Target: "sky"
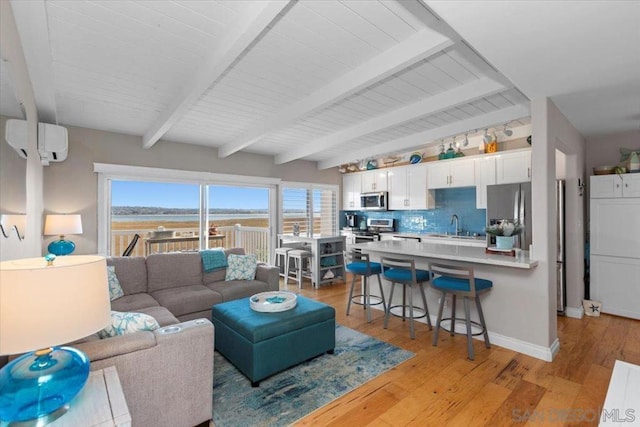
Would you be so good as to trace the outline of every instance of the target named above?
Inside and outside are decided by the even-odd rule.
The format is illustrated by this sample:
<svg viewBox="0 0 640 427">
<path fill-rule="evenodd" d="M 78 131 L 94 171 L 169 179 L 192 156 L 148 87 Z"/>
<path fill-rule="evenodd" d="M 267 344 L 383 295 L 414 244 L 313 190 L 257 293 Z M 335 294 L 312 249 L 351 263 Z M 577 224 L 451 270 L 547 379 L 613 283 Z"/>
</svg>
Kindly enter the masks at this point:
<svg viewBox="0 0 640 427">
<path fill-rule="evenodd" d="M 199 209 L 199 186 L 195 184 L 165 183 L 151 182 L 119 181 L 113 180 L 111 184 L 112 194 L 112 206 L 137 206 Z M 256 209 L 268 209 L 269 190 L 264 188 L 209 186 L 209 208 Z"/>
</svg>

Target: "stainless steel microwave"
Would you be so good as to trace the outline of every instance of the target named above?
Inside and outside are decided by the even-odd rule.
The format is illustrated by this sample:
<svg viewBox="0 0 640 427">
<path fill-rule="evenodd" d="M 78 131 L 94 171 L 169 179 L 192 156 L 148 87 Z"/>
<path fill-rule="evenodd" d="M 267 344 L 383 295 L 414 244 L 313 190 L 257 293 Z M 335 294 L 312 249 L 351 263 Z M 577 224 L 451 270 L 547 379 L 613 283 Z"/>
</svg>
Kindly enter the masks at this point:
<svg viewBox="0 0 640 427">
<path fill-rule="evenodd" d="M 388 210 L 388 192 L 372 192 L 370 193 L 363 193 L 360 195 L 361 209 L 364 210 L 373 210 L 384 211 Z"/>
</svg>

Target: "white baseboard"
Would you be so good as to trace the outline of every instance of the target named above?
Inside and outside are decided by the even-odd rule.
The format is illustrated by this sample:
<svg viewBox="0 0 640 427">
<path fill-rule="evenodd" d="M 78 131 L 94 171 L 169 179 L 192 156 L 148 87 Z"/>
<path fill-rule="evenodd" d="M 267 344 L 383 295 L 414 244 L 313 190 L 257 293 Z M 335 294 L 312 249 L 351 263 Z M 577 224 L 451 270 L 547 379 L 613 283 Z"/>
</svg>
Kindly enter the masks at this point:
<svg viewBox="0 0 640 427">
<path fill-rule="evenodd" d="M 579 306 L 581 307 L 566 307 L 565 310 L 565 314 L 566 316 L 571 318 L 582 319 L 584 315 L 584 310 L 583 306 Z"/>
</svg>

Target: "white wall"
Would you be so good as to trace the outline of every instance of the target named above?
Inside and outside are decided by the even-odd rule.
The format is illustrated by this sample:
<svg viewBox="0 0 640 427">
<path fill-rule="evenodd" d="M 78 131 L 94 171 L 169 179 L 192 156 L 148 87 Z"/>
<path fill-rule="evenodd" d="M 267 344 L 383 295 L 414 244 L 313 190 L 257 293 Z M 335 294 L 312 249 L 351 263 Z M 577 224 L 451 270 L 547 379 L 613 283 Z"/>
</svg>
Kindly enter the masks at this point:
<svg viewBox="0 0 640 427">
<path fill-rule="evenodd" d="M 150 149 L 142 149 L 141 137 L 69 126 L 69 156 L 64 162 L 53 163 L 45 168 L 44 177 L 45 192 L 44 197 L 45 213 L 81 213 L 83 223 L 83 235 L 73 236 L 76 247 L 75 253 L 80 254 L 97 252 L 97 175 L 93 171 L 93 163 L 101 163 L 149 167 L 262 177 L 279 178 L 285 181 L 310 182 L 341 185 L 341 177 L 336 168 L 319 171 L 314 163 L 305 161 L 296 161 L 282 165 L 275 165 L 272 157 L 248 153 L 237 153 L 225 159 L 218 159 L 216 148 L 160 141 Z M 45 236 L 42 251 L 55 236 Z"/>
</svg>

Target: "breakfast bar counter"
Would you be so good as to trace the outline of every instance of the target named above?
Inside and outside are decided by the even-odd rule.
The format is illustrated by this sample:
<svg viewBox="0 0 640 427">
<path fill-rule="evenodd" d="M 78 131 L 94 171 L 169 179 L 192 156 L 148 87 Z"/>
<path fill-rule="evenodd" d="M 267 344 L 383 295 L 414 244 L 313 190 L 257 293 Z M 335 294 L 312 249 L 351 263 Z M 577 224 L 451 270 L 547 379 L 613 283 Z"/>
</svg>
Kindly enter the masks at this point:
<svg viewBox="0 0 640 427">
<path fill-rule="evenodd" d="M 360 248 L 364 252 L 374 252 L 444 260 L 459 261 L 476 264 L 482 264 L 523 269 L 530 269 L 537 266 L 537 261 L 530 259 L 528 251 L 518 251 L 515 257 L 498 254 L 492 254 L 486 253 L 484 247 L 475 247 L 459 245 L 418 242 L 414 240 L 387 240 L 383 241 L 360 243 L 353 247 Z"/>
<path fill-rule="evenodd" d="M 490 291 L 482 295 L 482 304 L 491 343 L 545 360 L 552 360 L 552 354 L 557 350 L 557 345 L 550 346 L 546 344 L 539 328 L 531 328 L 547 315 L 549 302 L 539 290 L 547 288 L 546 282 L 536 279 L 535 275 L 539 261 L 530 259 L 528 251 L 517 251 L 516 256 L 485 253 L 485 248 L 445 244 L 419 242 L 414 240 L 388 240 L 384 241 L 360 243 L 353 246 L 369 254 L 372 261 L 379 262 L 382 257 L 413 259 L 418 269 L 428 269 L 429 262 L 442 262 L 473 267 L 475 277 L 491 280 L 493 285 Z M 426 289 L 426 297 L 432 323 L 438 311 L 438 304 L 441 294 L 429 286 Z M 416 330 L 416 339 L 430 339 L 426 325 Z M 419 307 L 423 307 L 418 292 L 414 289 L 413 301 Z M 390 283 L 383 279 L 383 291 L 388 298 L 390 292 Z M 392 304 L 401 304 L 402 293 L 396 292 Z M 445 303 L 445 312 L 450 313 L 452 300 L 448 298 Z M 377 287 L 372 286 L 370 291 L 372 295 L 380 296 Z M 478 319 L 476 309 L 471 307 L 472 319 Z M 424 318 L 418 320 L 424 322 Z"/>
</svg>

